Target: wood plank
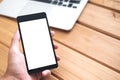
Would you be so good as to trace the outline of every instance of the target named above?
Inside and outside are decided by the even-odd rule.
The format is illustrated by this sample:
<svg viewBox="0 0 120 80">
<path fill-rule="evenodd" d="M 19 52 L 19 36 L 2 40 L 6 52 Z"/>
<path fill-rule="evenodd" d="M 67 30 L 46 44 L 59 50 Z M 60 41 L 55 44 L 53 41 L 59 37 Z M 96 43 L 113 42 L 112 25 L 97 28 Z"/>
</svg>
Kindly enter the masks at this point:
<svg viewBox="0 0 120 80">
<path fill-rule="evenodd" d="M 102 32 L 109 35 L 114 37 L 118 39 L 120 39 L 120 26 L 119 28 L 120 22 L 120 13 L 110 10 L 104 8 L 91 4 L 87 4 L 87 5 L 84 11 L 83 12 L 83 13 L 79 18 L 78 20 L 79 22 L 90 26 L 87 27 L 89 27 Z"/>
<path fill-rule="evenodd" d="M 86 26 L 81 25 L 77 24 L 76 24 L 72 31 L 68 32 L 62 31 L 55 29 L 51 29 L 54 30 L 56 32 L 56 36 L 55 34 L 54 39 L 67 46 L 71 48 L 72 49 L 79 51 L 77 52 L 82 52 L 82 54 L 92 59 L 93 59 L 102 64 L 120 73 L 120 40 L 118 40 L 103 34 L 86 27 Z"/>
<path fill-rule="evenodd" d="M 0 42 L 4 44 L 9 47 L 11 42 L 11 40 L 17 28 L 17 24 L 15 20 L 1 16 L 0 17 Z"/>
<path fill-rule="evenodd" d="M 7 66 L 7 62 L 8 58 L 7 59 L 8 53 L 8 48 L 4 45 L 0 43 L 0 76 L 2 76 L 3 75 L 5 71 Z"/>
<path fill-rule="evenodd" d="M 61 62 L 60 60 L 58 69 L 52 71 L 56 74 L 61 77 L 65 80 L 119 80 L 120 78 L 120 74 L 100 64 L 95 61 L 92 60 L 71 49 L 57 42 L 56 43 L 59 47 L 56 51 L 57 54 L 61 56 Z"/>
<path fill-rule="evenodd" d="M 114 9 L 118 11 L 120 11 L 120 0 L 89 0 L 89 2 L 99 5 L 104 6 L 109 8 Z"/>
<path fill-rule="evenodd" d="M 2 1 L 4 0 L 0 0 L 0 4 Z"/>
<path fill-rule="evenodd" d="M 0 23 L 1 27 L 3 27 L 7 29 L 8 30 L 10 30 L 10 32 L 14 32 L 15 31 L 17 27 L 17 23 L 15 19 L 7 18 L 9 17 L 0 16 Z M 15 29 L 15 27 L 16 27 L 16 28 Z"/>
<path fill-rule="evenodd" d="M 0 28 L 0 42 L 7 46 L 8 47 L 10 46 L 12 35 L 13 37 L 13 33 L 7 30 L 5 29 L 7 28 L 1 27 Z"/>
</svg>

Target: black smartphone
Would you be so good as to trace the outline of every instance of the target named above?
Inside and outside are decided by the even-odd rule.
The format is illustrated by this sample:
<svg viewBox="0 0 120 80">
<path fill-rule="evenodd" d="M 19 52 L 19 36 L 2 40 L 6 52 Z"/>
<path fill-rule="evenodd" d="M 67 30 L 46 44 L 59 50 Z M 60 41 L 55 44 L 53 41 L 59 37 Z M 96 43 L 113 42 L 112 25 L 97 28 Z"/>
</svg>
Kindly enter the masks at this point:
<svg viewBox="0 0 120 80">
<path fill-rule="evenodd" d="M 46 15 L 47 14 L 43 12 L 41 13 L 32 14 L 20 16 L 17 17 L 18 26 L 20 35 L 23 48 L 23 52 L 25 57 L 26 66 L 27 66 L 28 73 L 34 73 L 49 69 L 56 68 L 58 65 L 56 57 L 53 43 L 48 22 Z"/>
</svg>

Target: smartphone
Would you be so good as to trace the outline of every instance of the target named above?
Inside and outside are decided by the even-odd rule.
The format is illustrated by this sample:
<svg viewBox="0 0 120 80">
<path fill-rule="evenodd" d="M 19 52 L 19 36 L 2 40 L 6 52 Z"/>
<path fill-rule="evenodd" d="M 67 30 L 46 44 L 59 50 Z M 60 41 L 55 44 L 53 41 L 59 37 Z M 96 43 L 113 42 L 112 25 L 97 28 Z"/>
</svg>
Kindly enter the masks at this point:
<svg viewBox="0 0 120 80">
<path fill-rule="evenodd" d="M 34 73 L 49 69 L 56 68 L 58 65 L 56 57 L 53 43 L 48 22 L 46 15 L 47 14 L 43 12 L 41 13 L 32 14 L 20 16 L 17 17 L 18 26 L 21 39 L 23 49 L 24 57 L 25 55 L 25 60 L 28 72 L 29 74 Z"/>
</svg>

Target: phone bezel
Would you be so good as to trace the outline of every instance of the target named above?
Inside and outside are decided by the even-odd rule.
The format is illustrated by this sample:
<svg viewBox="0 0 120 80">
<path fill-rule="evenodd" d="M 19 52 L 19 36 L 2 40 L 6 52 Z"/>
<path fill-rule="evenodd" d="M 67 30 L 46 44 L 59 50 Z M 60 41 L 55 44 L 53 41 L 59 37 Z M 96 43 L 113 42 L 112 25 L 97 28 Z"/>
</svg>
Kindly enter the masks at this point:
<svg viewBox="0 0 120 80">
<path fill-rule="evenodd" d="M 58 67 L 57 59 L 55 53 L 54 47 L 51 34 L 50 31 L 50 30 L 47 17 L 45 12 L 41 12 L 41 13 L 32 14 L 20 16 L 17 17 L 17 21 L 20 35 L 22 45 L 23 49 L 24 57 L 25 57 L 25 61 L 28 73 L 31 74 L 31 73 L 35 73 L 45 70 L 52 69 Z M 32 20 L 43 19 L 41 18 L 46 18 L 46 25 L 47 23 L 49 33 L 52 46 L 53 50 L 54 53 L 53 53 L 55 57 L 56 63 L 56 64 L 46 66 L 42 67 L 41 67 L 34 69 L 29 70 L 27 60 L 24 46 L 22 36 L 19 22 L 31 21 Z"/>
</svg>

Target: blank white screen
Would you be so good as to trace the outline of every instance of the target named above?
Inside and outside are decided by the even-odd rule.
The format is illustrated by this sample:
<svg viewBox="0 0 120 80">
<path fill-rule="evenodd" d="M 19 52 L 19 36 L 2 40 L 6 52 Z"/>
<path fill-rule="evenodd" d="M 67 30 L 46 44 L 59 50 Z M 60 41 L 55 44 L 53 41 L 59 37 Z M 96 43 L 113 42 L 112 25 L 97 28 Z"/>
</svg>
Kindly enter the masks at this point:
<svg viewBox="0 0 120 80">
<path fill-rule="evenodd" d="M 49 34 L 48 27 L 46 21 L 46 19 L 44 18 L 42 19 L 34 20 L 22 22 L 19 23 L 20 25 L 21 32 L 24 46 L 25 51 L 26 55 L 26 56 L 28 67 L 29 70 L 37 68 L 46 66 L 54 64 L 56 64 L 56 63 L 53 50 L 51 43 L 51 40 Z"/>
</svg>

